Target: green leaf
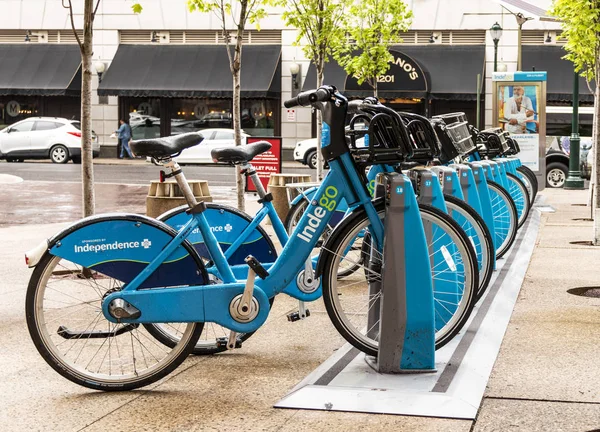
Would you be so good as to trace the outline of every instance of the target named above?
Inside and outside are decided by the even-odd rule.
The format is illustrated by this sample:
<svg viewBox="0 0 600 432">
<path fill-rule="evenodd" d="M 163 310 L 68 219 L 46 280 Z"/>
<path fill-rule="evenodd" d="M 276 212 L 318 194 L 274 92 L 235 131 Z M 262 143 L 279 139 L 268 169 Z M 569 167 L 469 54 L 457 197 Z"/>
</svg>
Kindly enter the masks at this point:
<svg viewBox="0 0 600 432">
<path fill-rule="evenodd" d="M 133 13 L 138 14 L 142 13 L 143 8 L 141 4 L 139 3 L 134 3 L 132 6 Z"/>
</svg>

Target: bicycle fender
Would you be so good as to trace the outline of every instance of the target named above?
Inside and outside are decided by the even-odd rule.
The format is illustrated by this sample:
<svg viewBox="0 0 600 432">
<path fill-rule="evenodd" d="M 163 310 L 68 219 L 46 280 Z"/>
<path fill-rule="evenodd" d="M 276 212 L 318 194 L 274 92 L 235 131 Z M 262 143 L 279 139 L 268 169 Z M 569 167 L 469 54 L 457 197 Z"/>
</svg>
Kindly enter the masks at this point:
<svg viewBox="0 0 600 432">
<path fill-rule="evenodd" d="M 204 214 L 223 252 L 227 251 L 236 241 L 253 220 L 250 216 L 232 207 L 220 204 L 207 203 L 207 207 Z M 243 265 L 247 275 L 247 267 L 244 260 L 248 255 L 252 255 L 262 264 L 274 262 L 277 257 L 277 252 L 271 240 L 262 227 L 259 225 L 249 232 L 248 236 L 229 258 L 228 261 L 231 266 Z M 192 218 L 185 211 L 190 207 L 183 205 L 160 215 L 157 219 L 164 222 L 171 227 L 178 231 Z M 194 247 L 200 256 L 208 257 L 209 253 L 199 228 L 195 228 L 187 239 Z"/>
<path fill-rule="evenodd" d="M 140 215 L 119 213 L 94 216 L 83 219 L 70 226 L 49 240 L 48 245 L 49 253 L 123 282 L 128 283 L 136 277 L 163 249 L 178 234 L 174 229 L 159 221 Z M 193 285 L 203 285 L 208 283 L 208 276 L 202 261 L 190 243 L 185 241 L 157 268 L 139 288 Z"/>
</svg>

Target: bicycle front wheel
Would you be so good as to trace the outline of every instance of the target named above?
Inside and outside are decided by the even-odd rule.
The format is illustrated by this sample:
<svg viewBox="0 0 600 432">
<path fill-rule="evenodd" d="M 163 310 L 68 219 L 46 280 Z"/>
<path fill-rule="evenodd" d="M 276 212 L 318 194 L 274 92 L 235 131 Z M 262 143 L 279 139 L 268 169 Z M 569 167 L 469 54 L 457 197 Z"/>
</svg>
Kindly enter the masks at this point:
<svg viewBox="0 0 600 432">
<path fill-rule="evenodd" d="M 518 218 L 518 229 L 522 226 L 527 218 L 531 207 L 530 195 L 522 180 L 513 174 L 507 172 L 508 186 L 508 191 L 516 206 Z"/>
<path fill-rule="evenodd" d="M 522 165 L 517 168 L 517 170 L 520 176 L 521 180 L 523 180 L 530 193 L 530 201 L 532 207 L 538 192 L 538 186 L 537 179 L 534 172 L 526 166 Z"/>
<path fill-rule="evenodd" d="M 202 324 L 193 323 L 182 324 L 181 337 L 172 348 L 162 345 L 146 331 L 145 327 L 137 324 L 113 324 L 104 317 L 101 306 L 104 296 L 122 288 L 121 282 L 94 270 L 88 269 L 59 257 L 46 253 L 33 272 L 28 288 L 26 299 L 26 315 L 29 332 L 36 347 L 47 363 L 60 374 L 71 381 L 89 388 L 108 391 L 130 390 L 150 384 L 166 376 L 184 361 L 194 346 L 202 330 Z"/>
<path fill-rule="evenodd" d="M 515 240 L 518 227 L 518 219 L 516 206 L 508 192 L 500 185 L 492 181 L 488 181 L 488 187 L 492 209 L 495 237 L 494 241 L 496 252 L 496 258 L 501 258 L 510 248 Z"/>
<path fill-rule="evenodd" d="M 471 207 L 465 202 L 453 196 L 444 195 L 449 215 L 459 224 L 469 239 L 476 253 L 479 272 L 479 286 L 477 292 L 477 301 L 481 298 L 488 286 L 494 269 L 494 259 L 495 253 L 492 236 L 482 217 Z"/>
<path fill-rule="evenodd" d="M 328 249 L 323 251 L 325 261 L 322 274 L 324 303 L 334 326 L 347 341 L 360 350 L 370 355 L 377 355 L 378 347 L 378 331 L 379 321 L 369 322 L 370 311 L 378 304 L 376 296 L 369 296 L 369 281 L 381 280 L 380 268 L 382 251 L 369 252 L 369 256 L 365 258 L 366 251 L 375 248 L 364 247 L 361 242 L 368 241 L 370 235 L 360 235 L 369 230 L 370 222 L 363 208 L 362 209 L 355 212 L 345 220 L 328 245 Z M 435 315 L 435 345 L 437 349 L 443 346 L 459 332 L 468 319 L 474 305 L 478 286 L 477 260 L 472 245 L 458 224 L 447 215 L 432 207 L 420 204 L 421 218 L 426 227 L 430 262 L 440 262 L 438 254 L 452 252 L 453 269 L 446 268 L 433 264 L 432 274 Z M 375 266 L 360 264 L 364 271 L 354 273 L 344 278 L 338 276 L 339 271 L 351 265 L 357 265 L 363 262 L 375 262 Z M 378 203 L 377 208 L 380 219 L 386 215 L 382 203 Z M 451 280 L 453 284 L 451 294 L 447 284 Z"/>
</svg>

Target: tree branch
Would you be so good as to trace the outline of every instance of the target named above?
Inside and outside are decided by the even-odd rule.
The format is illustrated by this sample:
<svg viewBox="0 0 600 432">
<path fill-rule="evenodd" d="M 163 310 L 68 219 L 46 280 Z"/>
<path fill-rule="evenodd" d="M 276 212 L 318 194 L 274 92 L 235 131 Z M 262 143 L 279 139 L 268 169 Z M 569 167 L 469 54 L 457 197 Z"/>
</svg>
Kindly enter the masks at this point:
<svg viewBox="0 0 600 432">
<path fill-rule="evenodd" d="M 72 1 L 68 0 L 68 6 L 70 18 L 72 29 L 80 49 L 80 50 L 83 55 L 83 44 L 78 35 L 75 27 L 73 15 Z"/>
<path fill-rule="evenodd" d="M 96 7 L 95 5 L 91 18 L 92 22 L 92 24 L 94 20 L 99 6 L 101 0 L 97 0 Z"/>
</svg>

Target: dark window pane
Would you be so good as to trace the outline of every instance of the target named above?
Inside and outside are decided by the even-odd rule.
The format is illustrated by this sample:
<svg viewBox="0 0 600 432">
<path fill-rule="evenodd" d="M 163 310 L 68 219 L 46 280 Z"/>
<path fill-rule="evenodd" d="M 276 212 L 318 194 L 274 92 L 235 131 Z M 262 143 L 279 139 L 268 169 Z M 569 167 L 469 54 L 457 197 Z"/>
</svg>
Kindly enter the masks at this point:
<svg viewBox="0 0 600 432">
<path fill-rule="evenodd" d="M 268 99 L 243 99 L 241 102 L 241 126 L 245 133 L 256 136 L 274 136 L 275 124 L 275 113 L 278 108 L 276 102 L 276 101 Z"/>
<path fill-rule="evenodd" d="M 35 125 L 33 130 L 38 131 L 51 130 L 56 129 L 58 125 L 63 126 L 59 123 L 58 123 L 51 121 L 37 121 L 36 120 Z"/>
<path fill-rule="evenodd" d="M 27 122 L 20 123 L 12 126 L 11 128 L 11 132 L 24 132 L 31 131 L 34 123 L 33 121 L 25 121 Z"/>
<path fill-rule="evenodd" d="M 132 130 L 132 138 L 135 140 L 156 138 L 161 136 L 161 126 L 160 122 L 161 110 L 160 99 L 156 98 L 151 99 L 141 98 L 130 98 L 126 100 L 129 114 L 130 125 Z"/>
<path fill-rule="evenodd" d="M 197 99 L 173 99 L 170 116 L 171 120 L 171 135 L 196 131 L 211 128 L 232 128 L 232 118 L 231 109 L 232 101 L 229 99 L 212 99 L 201 98 Z"/>
<path fill-rule="evenodd" d="M 73 122 L 70 124 L 76 128 L 76 129 L 81 130 L 81 126 L 80 122 L 76 121 L 78 122 Z"/>
</svg>

